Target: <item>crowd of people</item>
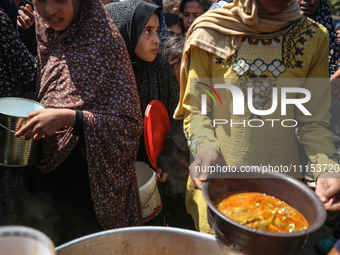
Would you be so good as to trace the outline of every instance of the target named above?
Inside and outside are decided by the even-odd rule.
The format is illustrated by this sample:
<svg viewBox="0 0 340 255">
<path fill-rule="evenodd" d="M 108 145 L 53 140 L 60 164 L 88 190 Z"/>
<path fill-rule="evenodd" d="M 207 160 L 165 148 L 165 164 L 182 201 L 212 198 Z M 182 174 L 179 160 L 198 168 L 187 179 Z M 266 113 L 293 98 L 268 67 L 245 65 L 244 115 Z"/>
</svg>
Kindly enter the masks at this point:
<svg viewBox="0 0 340 255">
<path fill-rule="evenodd" d="M 29 170 L 21 169 L 25 180 L 21 185 L 29 184 L 30 190 L 50 208 L 55 228 L 51 237 L 57 245 L 88 234 L 108 229 L 151 224 L 175 226 L 213 234 L 207 219 L 207 206 L 201 193 L 201 184 L 208 179 L 209 173 L 196 171 L 214 165 L 327 165 L 323 170 L 314 173 L 313 179 L 316 183 L 315 193 L 333 218 L 339 211 L 340 173 L 330 172 L 331 168 L 338 169 L 339 155 L 333 141 L 333 134 L 328 130 L 330 104 L 339 97 L 339 29 L 334 26 L 327 1 L 283 0 L 279 1 L 259 0 L 221 1 L 215 5 L 209 0 L 166 0 L 162 1 L 140 0 L 106 1 L 102 0 L 0 0 L 1 47 L 0 52 L 0 97 L 23 97 L 37 100 L 46 108 L 29 113 L 30 120 L 14 136 L 44 141 L 40 160 Z M 143 115 L 151 100 L 158 100 L 164 104 L 170 118 L 171 130 L 165 138 L 165 147 L 158 159 L 157 178 L 163 204 L 162 212 L 152 221 L 143 223 L 135 167 L 135 161 L 143 161 L 151 166 L 146 149 L 143 132 Z M 277 98 L 287 87 L 291 87 L 291 97 L 302 103 L 277 104 Z M 0 184 L 16 178 L 8 167 L 1 166 Z M 235 92 L 252 93 L 241 106 L 233 96 Z M 294 120 L 295 125 L 274 125 L 274 120 L 283 121 Z M 0 201 L 0 213 L 6 211 L 8 203 Z M 16 223 L 5 218 L 0 219 L 0 225 Z M 328 253 L 339 237 L 334 240 L 323 252 Z M 214 87 L 222 81 L 230 87 Z M 215 120 L 227 120 L 224 124 L 215 125 Z M 39 228 L 29 221 L 18 222 Z M 213 97 L 215 92 L 221 103 L 216 103 Z M 255 126 L 248 123 L 263 123 Z"/>
</svg>

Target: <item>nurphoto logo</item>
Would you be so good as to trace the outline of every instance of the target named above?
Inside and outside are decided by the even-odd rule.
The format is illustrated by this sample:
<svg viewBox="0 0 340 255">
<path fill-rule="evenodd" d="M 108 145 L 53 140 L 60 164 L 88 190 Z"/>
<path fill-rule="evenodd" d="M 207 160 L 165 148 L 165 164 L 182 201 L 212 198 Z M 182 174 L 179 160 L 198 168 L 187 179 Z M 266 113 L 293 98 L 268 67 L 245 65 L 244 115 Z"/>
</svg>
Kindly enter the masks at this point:
<svg viewBox="0 0 340 255">
<path fill-rule="evenodd" d="M 217 80 L 214 84 L 214 79 L 201 79 L 195 82 L 195 89 L 201 91 L 200 100 L 201 98 L 201 115 L 210 115 L 213 110 L 219 109 L 222 111 L 227 107 L 232 107 L 231 116 L 243 116 L 246 118 L 236 121 L 231 118 L 212 118 L 213 126 L 227 124 L 231 126 L 240 125 L 252 127 L 261 127 L 268 123 L 272 127 L 279 123 L 284 127 L 295 127 L 299 124 L 295 118 L 287 118 L 287 115 L 294 117 L 287 109 L 291 107 L 300 111 L 303 115 L 308 116 L 312 115 L 305 105 L 311 98 L 311 92 L 307 89 L 300 86 L 296 86 L 296 82 L 289 83 L 285 80 L 285 85 L 279 84 L 278 80 L 274 81 L 265 79 L 250 79 L 245 81 L 241 80 L 234 83 L 221 83 L 221 80 Z M 201 80 L 207 80 L 207 82 L 202 82 Z M 265 119 L 263 116 L 270 117 Z M 229 102 L 224 102 L 226 100 Z"/>
</svg>

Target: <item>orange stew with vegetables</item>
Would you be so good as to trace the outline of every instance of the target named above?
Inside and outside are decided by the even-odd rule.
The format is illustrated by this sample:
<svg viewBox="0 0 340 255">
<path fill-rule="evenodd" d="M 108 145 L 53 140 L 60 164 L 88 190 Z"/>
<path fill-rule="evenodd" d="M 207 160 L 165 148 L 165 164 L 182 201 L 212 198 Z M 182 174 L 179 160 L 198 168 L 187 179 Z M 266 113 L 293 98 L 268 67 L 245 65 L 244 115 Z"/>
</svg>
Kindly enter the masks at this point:
<svg viewBox="0 0 340 255">
<path fill-rule="evenodd" d="M 286 203 L 274 197 L 264 194 L 253 192 L 240 192 L 236 193 L 232 192 L 218 197 L 213 201 L 219 211 L 228 217 L 249 227 L 272 232 L 276 232 L 287 233 L 305 230 L 308 226 L 308 223 L 302 214 Z"/>
</svg>

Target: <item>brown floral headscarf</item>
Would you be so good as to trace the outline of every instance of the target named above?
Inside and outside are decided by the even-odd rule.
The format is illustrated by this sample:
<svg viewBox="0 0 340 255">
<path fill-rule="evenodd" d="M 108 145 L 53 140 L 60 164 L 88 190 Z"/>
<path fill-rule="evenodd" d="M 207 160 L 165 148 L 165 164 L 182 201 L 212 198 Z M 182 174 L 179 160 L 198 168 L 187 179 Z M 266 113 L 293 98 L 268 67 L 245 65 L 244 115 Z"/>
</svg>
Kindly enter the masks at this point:
<svg viewBox="0 0 340 255">
<path fill-rule="evenodd" d="M 41 72 L 41 85 L 39 95 L 42 104 L 47 108 L 66 108 L 83 111 L 83 115 L 86 151 L 92 198 L 98 219 L 104 229 L 114 228 L 135 225 L 139 225 L 141 221 L 139 204 L 138 189 L 134 166 L 138 145 L 139 138 L 142 130 L 142 119 L 138 94 L 131 64 L 124 41 L 103 6 L 100 0 L 82 0 L 79 5 L 79 9 L 71 25 L 56 37 L 55 33 L 41 17 L 37 14 L 36 25 L 39 57 Z M 45 140 L 42 160 L 39 167 L 44 172 L 52 171 L 66 159 L 79 139 L 72 132 L 72 127 Z"/>
</svg>

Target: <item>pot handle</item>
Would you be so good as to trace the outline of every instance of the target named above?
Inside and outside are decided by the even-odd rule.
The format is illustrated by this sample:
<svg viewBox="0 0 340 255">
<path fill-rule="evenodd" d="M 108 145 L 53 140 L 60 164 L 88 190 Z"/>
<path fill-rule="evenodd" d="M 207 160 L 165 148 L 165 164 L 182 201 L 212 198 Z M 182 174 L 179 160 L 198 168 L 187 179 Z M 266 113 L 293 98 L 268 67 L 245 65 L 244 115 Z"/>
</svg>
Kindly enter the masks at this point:
<svg viewBox="0 0 340 255">
<path fill-rule="evenodd" d="M 15 133 L 17 132 L 15 131 L 14 131 L 8 128 L 0 123 L 0 126 L 10 132 Z"/>
</svg>

